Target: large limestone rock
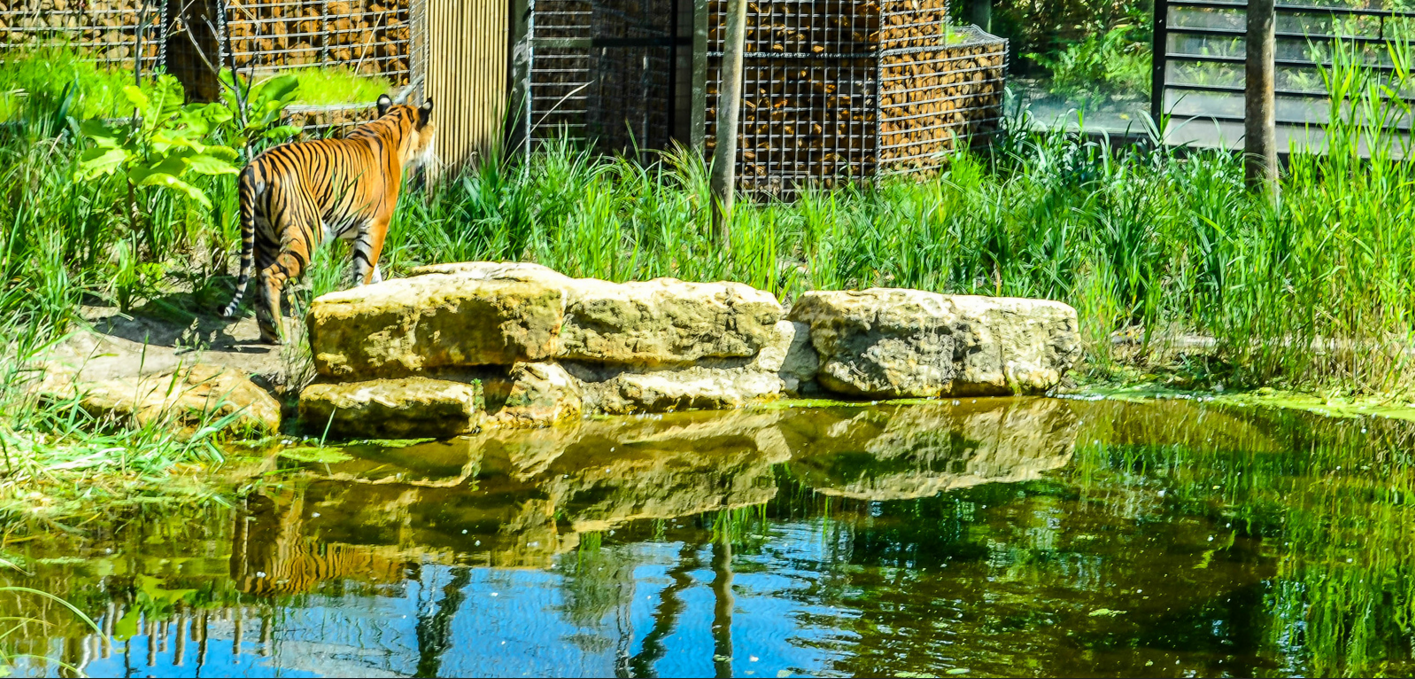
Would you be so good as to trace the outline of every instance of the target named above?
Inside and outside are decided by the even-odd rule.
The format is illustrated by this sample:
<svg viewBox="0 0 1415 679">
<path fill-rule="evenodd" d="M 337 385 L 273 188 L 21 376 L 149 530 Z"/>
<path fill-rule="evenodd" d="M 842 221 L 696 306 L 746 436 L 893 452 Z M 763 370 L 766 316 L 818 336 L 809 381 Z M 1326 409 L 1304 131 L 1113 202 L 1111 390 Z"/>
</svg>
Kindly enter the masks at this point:
<svg viewBox="0 0 1415 679">
<path fill-rule="evenodd" d="M 510 280 L 527 282 L 536 281 L 562 286 L 572 283 L 573 279 L 549 268 L 538 264 L 521 262 L 458 262 L 428 265 L 416 267 L 409 272 L 409 276 L 419 276 L 433 274 L 456 275 L 477 280 Z"/>
<path fill-rule="evenodd" d="M 1012 393 L 1038 394 L 1051 389 L 1081 358 L 1077 313 L 1071 306 L 1056 301 L 1015 298 L 996 298 L 960 295 L 947 297 L 957 318 L 954 328 L 957 363 L 957 372 L 952 393 L 956 395 L 996 395 Z"/>
<path fill-rule="evenodd" d="M 818 362 L 815 351 L 810 345 L 808 325 L 779 320 L 774 326 L 766 344 L 751 358 L 728 358 L 702 359 L 692 366 L 605 366 L 583 363 L 569 363 L 573 372 L 582 382 L 587 410 L 605 413 L 657 412 L 734 409 L 778 399 L 785 395 L 797 395 L 805 384 L 813 385 Z"/>
<path fill-rule="evenodd" d="M 1044 300 L 941 295 L 917 290 L 872 289 L 863 291 L 813 292 L 803 294 L 791 311 L 790 320 L 810 324 L 812 342 L 822 361 L 817 379 L 825 388 L 847 395 L 874 398 L 925 397 L 1043 392 L 1055 386 L 1080 356 L 1075 310 L 1065 304 Z"/>
<path fill-rule="evenodd" d="M 801 322 L 784 320 L 777 323 L 772 341 L 761 349 L 752 362 L 753 366 L 761 370 L 776 373 L 782 381 L 783 390 L 789 395 L 798 395 L 812 387 L 819 369 L 819 357 L 811 342 L 809 325 Z"/>
<path fill-rule="evenodd" d="M 378 438 L 427 437 L 446 438 L 472 432 L 480 425 L 484 414 L 484 403 L 480 383 L 466 383 L 420 377 L 394 378 L 348 383 L 315 383 L 306 388 L 300 398 L 300 418 L 312 429 L 323 432 L 326 428 L 332 436 L 344 438 Z"/>
<path fill-rule="evenodd" d="M 172 423 L 184 428 L 206 427 L 227 417 L 226 428 L 241 428 L 266 433 L 278 433 L 281 422 L 281 405 L 268 393 L 253 383 L 244 372 L 232 368 L 200 364 L 163 371 L 155 374 L 91 381 L 79 379 L 76 372 L 54 363 L 46 366 L 46 378 L 34 388 L 41 399 L 53 402 L 74 402 L 93 416 L 128 419 L 141 426 Z"/>
<path fill-rule="evenodd" d="M 316 370 L 323 376 L 347 379 L 409 376 L 437 369 L 487 365 L 505 365 L 548 358 L 555 354 L 557 336 L 564 318 L 565 289 L 533 275 L 526 280 L 489 280 L 459 273 L 431 273 L 323 295 L 313 302 L 307 321 Z"/>
<path fill-rule="evenodd" d="M 510 390 L 501 409 L 493 416 L 492 421 L 495 426 L 510 427 L 535 427 L 548 426 L 564 420 L 578 419 L 584 410 L 579 382 L 556 363 L 525 363 L 514 366 L 510 373 Z"/>
<path fill-rule="evenodd" d="M 564 327 L 561 332 L 558 356 L 562 359 L 633 365 L 686 365 L 705 358 L 750 358 L 770 342 L 783 310 L 773 295 L 737 283 L 690 283 L 664 278 L 649 281 L 619 284 L 589 279 L 577 280 L 568 288 Z"/>
<path fill-rule="evenodd" d="M 711 410 L 732 409 L 781 398 L 784 383 L 776 373 L 743 368 L 729 369 L 694 366 L 688 368 L 638 372 L 624 372 L 605 380 L 584 383 L 586 406 L 596 411 L 611 414 L 638 412 L 665 412 L 683 410 Z"/>
<path fill-rule="evenodd" d="M 874 398 L 933 397 L 949 392 L 955 373 L 953 358 L 956 343 L 951 330 L 956 317 L 942 295 L 913 290 L 872 289 L 865 291 L 807 292 L 792 307 L 790 320 L 809 324 L 813 344 L 821 359 L 817 380 L 826 388 L 845 395 Z"/>
</svg>

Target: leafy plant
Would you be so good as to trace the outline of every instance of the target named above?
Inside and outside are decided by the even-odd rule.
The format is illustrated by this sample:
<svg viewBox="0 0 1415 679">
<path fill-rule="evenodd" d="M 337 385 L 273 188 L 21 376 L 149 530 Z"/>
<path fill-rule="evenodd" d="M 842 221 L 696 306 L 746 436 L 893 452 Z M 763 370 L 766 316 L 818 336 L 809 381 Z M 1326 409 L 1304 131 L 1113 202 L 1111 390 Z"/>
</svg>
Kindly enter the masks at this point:
<svg viewBox="0 0 1415 679">
<path fill-rule="evenodd" d="M 242 151 L 248 160 L 272 143 L 281 143 L 301 131 L 301 127 L 282 124 L 285 108 L 298 98 L 301 88 L 300 77 L 291 74 L 283 75 L 256 82 L 243 78 L 229 70 L 222 70 L 220 77 L 230 95 L 223 100 L 231 115 L 220 122 L 221 136 L 229 145 Z"/>
<path fill-rule="evenodd" d="M 1051 71 L 1053 77 L 1051 88 L 1054 93 L 1065 96 L 1088 98 L 1098 94 L 1117 92 L 1139 92 L 1149 95 L 1150 56 L 1148 46 L 1132 37 L 1133 25 L 1121 24 L 1102 32 L 1098 30 L 1056 54 L 1028 53 L 1026 57 Z"/>
<path fill-rule="evenodd" d="M 90 182 L 116 175 L 122 177 L 127 187 L 127 213 L 131 231 L 139 232 L 138 190 L 149 187 L 176 192 L 208 209 L 213 206 L 206 193 L 188 180 L 189 176 L 235 174 L 236 152 L 229 147 L 207 143 L 212 131 L 232 118 L 230 110 L 223 104 L 181 105 L 180 99 L 162 91 L 154 99 L 135 86 L 126 86 L 123 91 L 135 112 L 132 119 L 119 122 L 100 120 L 85 121 L 80 128 L 82 135 L 94 145 L 81 155 L 75 177 L 79 181 Z"/>
</svg>

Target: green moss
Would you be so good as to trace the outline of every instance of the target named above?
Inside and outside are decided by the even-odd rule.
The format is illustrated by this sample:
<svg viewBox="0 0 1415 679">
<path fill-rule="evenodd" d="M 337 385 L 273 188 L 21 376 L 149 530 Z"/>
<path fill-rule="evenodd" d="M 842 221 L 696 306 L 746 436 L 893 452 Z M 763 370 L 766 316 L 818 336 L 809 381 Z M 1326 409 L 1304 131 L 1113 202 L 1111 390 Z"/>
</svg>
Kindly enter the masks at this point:
<svg viewBox="0 0 1415 679">
<path fill-rule="evenodd" d="M 279 456 L 296 462 L 332 464 L 346 462 L 354 458 L 338 448 L 309 446 L 299 446 L 281 450 L 278 454 Z"/>
</svg>

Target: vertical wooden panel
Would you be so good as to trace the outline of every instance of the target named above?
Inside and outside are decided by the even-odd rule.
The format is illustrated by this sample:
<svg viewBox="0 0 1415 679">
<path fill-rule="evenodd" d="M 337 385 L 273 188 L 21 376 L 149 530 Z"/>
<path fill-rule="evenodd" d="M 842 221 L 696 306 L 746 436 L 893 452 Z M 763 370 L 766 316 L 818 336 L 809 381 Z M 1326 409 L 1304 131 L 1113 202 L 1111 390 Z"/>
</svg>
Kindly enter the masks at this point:
<svg viewBox="0 0 1415 679">
<path fill-rule="evenodd" d="M 427 50 L 425 90 L 435 101 L 438 151 L 445 170 L 454 170 L 479 158 L 501 142 L 502 120 L 507 100 L 508 0 L 427 0 Z"/>
</svg>

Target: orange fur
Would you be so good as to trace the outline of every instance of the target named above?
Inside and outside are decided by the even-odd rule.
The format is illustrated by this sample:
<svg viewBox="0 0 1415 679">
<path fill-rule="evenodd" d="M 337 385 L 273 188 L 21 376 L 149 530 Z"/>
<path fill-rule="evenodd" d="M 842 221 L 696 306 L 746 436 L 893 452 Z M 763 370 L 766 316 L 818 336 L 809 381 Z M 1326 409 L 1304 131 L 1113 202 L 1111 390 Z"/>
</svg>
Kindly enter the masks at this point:
<svg viewBox="0 0 1415 679">
<path fill-rule="evenodd" d="M 240 215 L 242 231 L 242 261 L 236 296 L 223 314 L 235 315 L 253 270 L 259 273 L 257 314 L 262 340 L 278 344 L 281 334 L 280 296 L 286 282 L 298 278 L 308 267 L 317 247 L 327 238 L 351 239 L 356 285 L 380 280 L 377 264 L 398 197 L 404 170 L 409 163 L 430 155 L 434 128 L 430 121 L 432 101 L 421 106 L 395 105 L 384 95 L 378 102 L 379 118 L 356 128 L 346 138 L 290 143 L 267 150 L 252 160 L 239 176 Z"/>
</svg>

